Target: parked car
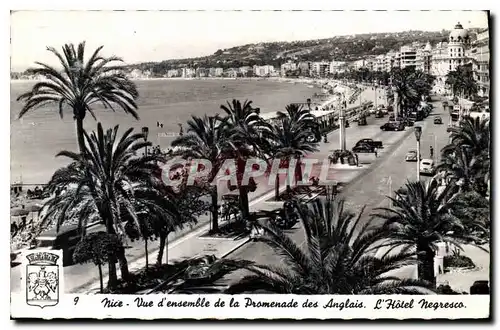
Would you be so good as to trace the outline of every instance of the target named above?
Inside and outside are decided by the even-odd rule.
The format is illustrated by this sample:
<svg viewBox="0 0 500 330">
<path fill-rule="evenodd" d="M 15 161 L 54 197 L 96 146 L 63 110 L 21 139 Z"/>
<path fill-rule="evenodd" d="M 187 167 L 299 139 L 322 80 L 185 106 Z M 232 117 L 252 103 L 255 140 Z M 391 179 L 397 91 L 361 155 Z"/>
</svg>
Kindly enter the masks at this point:
<svg viewBox="0 0 500 330">
<path fill-rule="evenodd" d="M 358 121 L 358 126 L 363 126 L 367 125 L 367 122 L 366 117 L 362 116 L 364 117 L 360 117 Z"/>
<path fill-rule="evenodd" d="M 420 172 L 421 174 L 434 175 L 435 173 L 435 165 L 433 160 L 431 159 L 424 159 L 420 161 L 420 166 L 419 164 Z"/>
<path fill-rule="evenodd" d="M 408 162 L 417 162 L 417 151 L 415 150 L 409 150 L 406 155 L 405 160 Z M 422 160 L 422 156 L 420 154 L 420 160 Z"/>
<path fill-rule="evenodd" d="M 374 147 L 375 148 L 382 148 L 383 146 L 383 142 L 381 141 L 376 141 L 372 139 L 368 138 L 365 138 L 360 140 L 354 145 L 357 146 L 363 144 L 367 144 Z"/>
<path fill-rule="evenodd" d="M 383 118 L 384 116 L 384 112 L 381 110 L 377 110 L 377 112 L 375 114 L 375 118 Z"/>
<path fill-rule="evenodd" d="M 460 116 L 459 110 L 453 110 L 451 114 L 451 117 L 452 121 L 457 121 L 459 120 L 459 116 Z"/>
<path fill-rule="evenodd" d="M 362 144 L 357 144 L 356 146 L 352 148 L 352 152 L 357 153 L 374 153 L 377 148 L 367 143 L 360 143 Z"/>
<path fill-rule="evenodd" d="M 380 128 L 381 130 L 386 131 L 403 131 L 404 129 L 405 128 L 403 123 L 399 121 L 393 121 L 383 124 Z"/>
<path fill-rule="evenodd" d="M 442 123 L 442 118 L 439 116 L 438 116 L 434 118 L 434 124 L 442 124 L 443 122 Z"/>
</svg>

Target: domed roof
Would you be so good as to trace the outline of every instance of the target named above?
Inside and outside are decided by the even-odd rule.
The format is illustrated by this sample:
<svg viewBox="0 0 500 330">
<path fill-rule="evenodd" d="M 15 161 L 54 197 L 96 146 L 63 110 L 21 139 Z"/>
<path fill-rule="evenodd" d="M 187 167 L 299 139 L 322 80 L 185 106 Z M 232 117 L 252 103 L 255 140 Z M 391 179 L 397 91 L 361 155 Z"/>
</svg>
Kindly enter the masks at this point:
<svg viewBox="0 0 500 330">
<path fill-rule="evenodd" d="M 449 40 L 452 41 L 462 41 L 468 39 L 469 35 L 468 36 L 468 32 L 465 28 L 464 30 L 463 26 L 459 23 L 458 22 L 456 26 L 455 24 L 454 30 L 452 30 L 449 36 Z"/>
</svg>

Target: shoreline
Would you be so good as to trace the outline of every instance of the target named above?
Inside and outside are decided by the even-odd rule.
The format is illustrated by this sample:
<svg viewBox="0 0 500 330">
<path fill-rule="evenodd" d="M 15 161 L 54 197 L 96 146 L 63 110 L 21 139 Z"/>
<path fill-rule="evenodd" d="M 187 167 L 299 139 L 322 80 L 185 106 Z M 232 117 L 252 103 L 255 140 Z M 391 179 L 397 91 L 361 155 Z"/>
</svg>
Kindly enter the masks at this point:
<svg viewBox="0 0 500 330">
<path fill-rule="evenodd" d="M 144 81 L 155 80 L 191 80 L 195 81 L 200 80 L 221 80 L 223 81 L 234 80 L 261 81 L 280 82 L 278 83 L 303 84 L 311 88 L 321 88 L 327 85 L 333 88 L 337 91 L 337 87 L 339 87 L 343 90 L 350 90 L 349 86 L 345 85 L 340 81 L 336 81 L 332 79 L 299 78 L 288 78 L 278 77 L 260 78 L 256 77 L 246 78 L 221 78 L 218 77 L 214 78 L 205 78 L 199 79 L 185 78 L 169 78 L 147 79 L 143 79 Z M 315 97 L 318 94 L 313 92 L 318 90 L 313 90 L 309 93 L 308 91 L 309 96 L 317 105 L 319 110 L 332 110 L 326 108 L 331 107 L 336 108 L 338 104 L 339 98 L 337 94 L 328 94 L 328 96 L 323 99 L 319 99 Z M 20 184 L 25 185 L 24 190 L 29 186 L 34 186 L 35 184 L 28 182 L 19 180 L 19 176 L 13 176 L 11 171 L 11 185 Z M 11 83 L 17 83 L 36 82 L 36 80 L 11 80 Z M 38 184 L 42 186 L 42 183 Z"/>
</svg>

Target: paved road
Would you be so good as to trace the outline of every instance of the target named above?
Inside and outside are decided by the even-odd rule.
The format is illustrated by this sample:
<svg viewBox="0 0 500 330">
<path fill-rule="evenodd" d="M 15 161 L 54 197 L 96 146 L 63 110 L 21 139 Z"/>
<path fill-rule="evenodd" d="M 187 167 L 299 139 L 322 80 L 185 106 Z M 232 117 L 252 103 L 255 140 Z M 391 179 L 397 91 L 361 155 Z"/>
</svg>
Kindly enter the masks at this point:
<svg viewBox="0 0 500 330">
<path fill-rule="evenodd" d="M 413 162 L 405 162 L 405 156 L 408 150 L 416 148 L 416 140 L 412 131 L 390 152 L 380 156 L 382 161 L 356 182 L 346 188 L 342 194 L 346 200 L 346 206 L 353 211 L 360 211 L 362 206 L 366 205 L 363 222 L 378 220 L 372 219 L 369 215 L 376 207 L 389 206 L 386 196 L 404 184 L 408 180 L 416 180 L 417 163 Z M 435 156 L 448 142 L 448 135 L 446 131 L 449 115 L 443 109 L 440 102 L 434 102 L 435 108 L 431 115 L 422 122 L 417 122 L 423 129 L 421 144 L 422 158 L 429 158 L 429 149 L 432 144 Z M 252 260 L 262 264 L 275 264 L 281 262 L 280 256 L 276 254 L 266 245 L 259 242 L 251 242 L 229 256 L 230 258 Z M 290 231 L 291 238 L 303 245 L 303 232 L 299 227 Z M 397 132 L 381 132 L 376 138 L 384 141 Z M 226 278 L 229 283 L 243 276 L 243 272 L 235 272 Z M 440 115 L 443 120 L 443 125 L 433 125 L 433 117 Z M 408 268 L 398 273 L 399 276 L 410 276 L 414 269 Z M 355 133 L 355 128 L 346 134 Z M 358 133 L 354 139 L 362 138 Z M 366 130 L 372 125 L 362 128 Z M 414 131 L 411 127 L 406 129 Z M 426 176 L 422 178 L 423 180 L 427 180 Z"/>
</svg>

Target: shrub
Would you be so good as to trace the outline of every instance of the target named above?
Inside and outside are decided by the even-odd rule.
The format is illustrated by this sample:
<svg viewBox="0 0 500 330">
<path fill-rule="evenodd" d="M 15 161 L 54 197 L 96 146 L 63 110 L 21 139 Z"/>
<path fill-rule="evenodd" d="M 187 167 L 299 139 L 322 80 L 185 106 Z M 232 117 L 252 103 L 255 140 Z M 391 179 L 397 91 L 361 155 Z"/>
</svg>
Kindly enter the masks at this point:
<svg viewBox="0 0 500 330">
<path fill-rule="evenodd" d="M 444 267 L 447 268 L 471 268 L 475 267 L 475 265 L 471 259 L 469 257 L 461 255 L 455 252 L 452 256 L 448 256 L 444 257 L 443 262 Z"/>
</svg>

